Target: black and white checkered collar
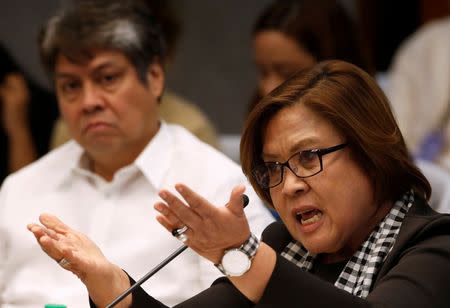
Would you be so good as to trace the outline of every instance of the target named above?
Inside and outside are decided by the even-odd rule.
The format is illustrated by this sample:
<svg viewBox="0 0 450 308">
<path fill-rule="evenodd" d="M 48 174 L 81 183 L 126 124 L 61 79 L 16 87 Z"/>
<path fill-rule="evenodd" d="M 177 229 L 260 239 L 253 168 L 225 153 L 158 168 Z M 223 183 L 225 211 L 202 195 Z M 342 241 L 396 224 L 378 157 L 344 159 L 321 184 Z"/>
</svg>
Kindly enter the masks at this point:
<svg viewBox="0 0 450 308">
<path fill-rule="evenodd" d="M 404 194 L 400 200 L 396 201 L 389 213 L 385 217 L 374 229 L 366 241 L 362 244 L 358 250 L 349 260 L 336 281 L 335 286 L 361 298 L 366 298 L 369 293 L 373 280 L 394 245 L 404 218 L 414 201 L 414 194 L 412 190 Z M 315 256 L 311 254 L 298 242 L 294 240 L 289 243 L 281 254 L 284 257 L 306 271 L 310 271 L 314 265 Z"/>
</svg>

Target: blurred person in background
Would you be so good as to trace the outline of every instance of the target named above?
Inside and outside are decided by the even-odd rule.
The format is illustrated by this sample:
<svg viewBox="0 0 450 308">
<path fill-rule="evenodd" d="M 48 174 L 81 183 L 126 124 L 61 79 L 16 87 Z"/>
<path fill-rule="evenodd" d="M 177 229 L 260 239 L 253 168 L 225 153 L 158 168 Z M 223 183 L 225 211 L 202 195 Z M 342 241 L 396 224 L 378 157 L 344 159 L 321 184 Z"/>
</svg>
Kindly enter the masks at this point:
<svg viewBox="0 0 450 308">
<path fill-rule="evenodd" d="M 396 53 L 387 74 L 388 78 L 388 84 L 386 92 L 390 100 L 400 128 L 404 134 L 407 143 L 416 158 L 431 161 L 450 171 L 450 16 L 435 20 L 425 24 L 409 37 L 400 47 Z"/>
<path fill-rule="evenodd" d="M 249 106 L 249 112 L 258 101 L 298 70 L 309 67 L 320 61 L 328 59 L 340 59 L 354 64 L 371 74 L 373 70 L 356 24 L 337 0 L 275 0 L 266 8 L 258 18 L 253 29 L 253 50 L 254 58 L 258 71 L 258 89 Z"/>
<path fill-rule="evenodd" d="M 0 146 L 0 185 L 8 174 L 18 170 L 45 154 L 49 149 L 50 136 L 58 113 L 56 98 L 54 94 L 40 86 L 29 77 L 19 66 L 3 44 L 0 43 Z"/>
</svg>

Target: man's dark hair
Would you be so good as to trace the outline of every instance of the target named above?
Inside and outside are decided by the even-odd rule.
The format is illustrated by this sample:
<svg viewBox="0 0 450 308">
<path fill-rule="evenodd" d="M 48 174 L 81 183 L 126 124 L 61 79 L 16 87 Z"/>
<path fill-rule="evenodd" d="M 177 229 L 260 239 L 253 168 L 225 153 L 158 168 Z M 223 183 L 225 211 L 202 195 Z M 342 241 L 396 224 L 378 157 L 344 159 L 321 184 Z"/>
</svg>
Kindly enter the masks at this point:
<svg viewBox="0 0 450 308">
<path fill-rule="evenodd" d="M 58 56 L 63 55 L 73 62 L 82 62 L 92 58 L 92 50 L 99 49 L 117 50 L 124 53 L 134 66 L 140 79 L 146 84 L 147 78 L 147 70 L 150 64 L 156 61 L 161 61 L 165 56 L 166 48 L 159 24 L 147 5 L 143 1 L 135 0 L 78 0 L 50 19 L 41 31 L 39 42 L 41 59 L 45 68 L 50 75 L 54 74 L 55 64 Z"/>
</svg>

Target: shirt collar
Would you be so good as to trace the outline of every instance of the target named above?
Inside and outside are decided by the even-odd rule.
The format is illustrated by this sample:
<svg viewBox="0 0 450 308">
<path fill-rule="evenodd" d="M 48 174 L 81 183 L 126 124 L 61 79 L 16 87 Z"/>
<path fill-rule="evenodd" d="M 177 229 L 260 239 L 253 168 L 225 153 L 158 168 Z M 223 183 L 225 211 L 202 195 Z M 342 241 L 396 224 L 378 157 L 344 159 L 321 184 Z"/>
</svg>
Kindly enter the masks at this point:
<svg viewBox="0 0 450 308">
<path fill-rule="evenodd" d="M 170 127 L 162 120 L 160 127 L 157 133 L 150 141 L 141 153 L 136 159 L 133 164 L 156 189 L 160 189 L 162 186 L 163 179 L 170 166 L 170 162 L 174 148 L 173 138 L 170 132 Z M 72 179 L 74 175 L 80 175 L 89 178 L 95 177 L 95 174 L 89 168 L 90 163 L 89 158 L 81 146 L 76 142 L 72 141 L 75 145 L 74 151 L 67 174 L 64 178 L 63 184 Z M 129 166 L 123 167 L 128 169 Z"/>
<path fill-rule="evenodd" d="M 64 165 L 64 170 L 61 174 L 61 179 L 58 184 L 64 186 L 70 184 L 75 174 L 80 173 L 80 169 L 84 172 L 88 172 L 83 170 L 87 167 L 82 167 L 86 163 L 84 162 L 85 151 L 76 141 L 72 139 L 54 151 L 58 151 L 63 152 L 58 156 L 62 157 Z"/>
<path fill-rule="evenodd" d="M 174 151 L 174 145 L 173 136 L 170 132 L 169 126 L 163 121 L 161 121 L 160 129 L 141 153 L 135 161 L 135 165 L 143 174 L 146 178 L 155 188 L 160 189 L 164 178 L 170 166 L 170 162 Z"/>
</svg>

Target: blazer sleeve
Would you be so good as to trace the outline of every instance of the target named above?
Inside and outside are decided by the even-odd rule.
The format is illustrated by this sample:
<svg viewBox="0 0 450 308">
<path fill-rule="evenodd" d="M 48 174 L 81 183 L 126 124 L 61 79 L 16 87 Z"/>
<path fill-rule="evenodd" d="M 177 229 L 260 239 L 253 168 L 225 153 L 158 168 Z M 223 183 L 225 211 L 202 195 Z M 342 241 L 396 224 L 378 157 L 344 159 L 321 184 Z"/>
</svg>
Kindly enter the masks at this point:
<svg viewBox="0 0 450 308">
<path fill-rule="evenodd" d="M 221 277 L 214 282 L 209 288 L 187 300 L 175 306 L 178 308 L 208 308 L 212 307 L 219 308 L 227 308 L 231 307 L 240 308 L 246 308 L 253 307 L 254 303 L 249 300 L 237 289 L 233 285 L 226 277 Z M 168 307 L 151 296 L 140 287 L 139 287 L 134 290 L 131 308 L 157 308 Z M 93 308 L 97 307 L 90 298 L 90 307 Z M 130 280 L 131 285 L 136 282 L 127 274 Z"/>
</svg>

